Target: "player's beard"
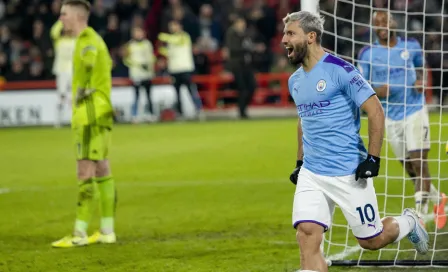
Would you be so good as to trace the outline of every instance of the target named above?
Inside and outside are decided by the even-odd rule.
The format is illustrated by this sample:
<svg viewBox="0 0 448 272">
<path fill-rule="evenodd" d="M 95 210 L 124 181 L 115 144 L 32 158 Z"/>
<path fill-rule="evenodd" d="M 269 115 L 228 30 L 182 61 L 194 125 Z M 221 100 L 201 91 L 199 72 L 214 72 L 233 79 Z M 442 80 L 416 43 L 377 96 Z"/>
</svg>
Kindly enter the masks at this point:
<svg viewBox="0 0 448 272">
<path fill-rule="evenodd" d="M 294 65 L 297 65 L 302 64 L 305 57 L 307 53 L 307 44 L 305 40 L 303 43 L 293 45 L 293 55 L 290 57 L 289 58 L 290 63 Z"/>
</svg>

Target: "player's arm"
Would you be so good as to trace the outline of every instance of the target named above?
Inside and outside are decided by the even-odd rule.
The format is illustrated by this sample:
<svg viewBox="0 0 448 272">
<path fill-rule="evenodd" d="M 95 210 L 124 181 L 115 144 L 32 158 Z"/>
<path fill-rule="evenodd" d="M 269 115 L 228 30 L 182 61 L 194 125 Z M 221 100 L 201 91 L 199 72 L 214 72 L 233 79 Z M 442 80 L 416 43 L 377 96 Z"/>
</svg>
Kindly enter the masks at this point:
<svg viewBox="0 0 448 272">
<path fill-rule="evenodd" d="M 298 118 L 297 133 L 297 141 L 298 145 L 297 154 L 296 166 L 292 173 L 291 173 L 289 178 L 290 180 L 293 184 L 297 184 L 298 175 L 303 164 L 304 153 L 303 152 L 303 134 L 300 117 Z"/>
<path fill-rule="evenodd" d="M 302 136 L 303 138 L 303 133 L 301 123 L 301 119 L 299 118 L 298 117 L 297 134 L 298 150 L 297 153 L 297 161 L 303 161 L 304 156 L 303 151 L 303 141 Z"/>
<path fill-rule="evenodd" d="M 187 38 L 186 34 L 175 34 L 161 33 L 158 35 L 158 39 L 163 42 L 179 45 L 183 44 L 187 42 L 188 42 L 188 36 Z"/>
<path fill-rule="evenodd" d="M 97 46 L 92 42 L 87 39 L 81 43 L 82 48 L 79 57 L 79 62 L 80 66 L 77 70 L 79 71 L 78 83 L 77 100 L 78 103 L 83 99 L 92 93 L 95 90 L 89 90 L 89 84 L 92 74 L 93 69 L 96 64 L 98 54 L 98 50 Z"/>
<path fill-rule="evenodd" d="M 61 21 L 58 20 L 51 28 L 50 32 L 50 36 L 54 42 L 58 40 L 61 36 L 61 33 L 63 29 L 63 25 Z"/>
<path fill-rule="evenodd" d="M 385 118 L 382 106 L 370 84 L 356 71 L 347 73 L 343 70 L 339 72 L 339 81 L 342 86 L 341 87 L 358 107 L 367 113 L 368 117 L 369 144 L 368 151 L 368 155 L 365 161 L 361 162 L 356 170 L 355 179 L 373 177 L 378 176 L 380 164 L 380 155 L 384 134 Z"/>
<path fill-rule="evenodd" d="M 368 119 L 368 134 L 369 138 L 368 153 L 376 157 L 380 157 L 381 149 L 383 141 L 385 124 L 385 117 L 384 113 L 383 108 L 377 96 L 373 95 L 364 102 L 361 107 L 362 110 L 367 113 Z"/>
<path fill-rule="evenodd" d="M 413 44 L 415 44 L 412 54 L 413 58 L 412 60 L 415 68 L 416 76 L 416 81 L 414 85 L 416 87 L 417 91 L 422 92 L 425 80 L 424 67 L 424 58 L 423 51 L 418 41 L 416 39 Z"/>
</svg>

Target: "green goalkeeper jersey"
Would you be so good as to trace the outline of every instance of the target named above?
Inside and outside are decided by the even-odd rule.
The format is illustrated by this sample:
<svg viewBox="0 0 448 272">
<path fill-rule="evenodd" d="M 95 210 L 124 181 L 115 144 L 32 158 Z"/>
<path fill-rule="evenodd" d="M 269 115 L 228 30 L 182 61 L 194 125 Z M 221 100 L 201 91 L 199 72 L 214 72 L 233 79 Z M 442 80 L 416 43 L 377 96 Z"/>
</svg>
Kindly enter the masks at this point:
<svg viewBox="0 0 448 272">
<path fill-rule="evenodd" d="M 107 46 L 98 33 L 92 27 L 88 27 L 82 31 L 77 39 L 73 59 L 73 83 L 72 81 L 73 103 L 72 127 L 91 125 L 111 127 L 113 123 L 113 109 L 110 97 L 111 96 L 112 80 L 111 74 L 112 62 Z M 76 98 L 80 90 L 84 90 L 87 96 L 79 102 Z"/>
</svg>

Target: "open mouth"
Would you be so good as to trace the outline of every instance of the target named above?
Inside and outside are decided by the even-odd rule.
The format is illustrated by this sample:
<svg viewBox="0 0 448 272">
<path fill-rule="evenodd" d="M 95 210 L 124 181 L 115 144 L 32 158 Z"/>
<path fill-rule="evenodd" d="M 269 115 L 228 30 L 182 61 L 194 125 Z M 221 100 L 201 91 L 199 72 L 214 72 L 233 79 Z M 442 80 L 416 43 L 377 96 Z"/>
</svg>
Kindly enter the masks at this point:
<svg viewBox="0 0 448 272">
<path fill-rule="evenodd" d="M 286 47 L 287 52 L 288 56 L 288 57 L 292 57 L 293 53 L 294 53 L 294 49 L 291 47 Z"/>
</svg>

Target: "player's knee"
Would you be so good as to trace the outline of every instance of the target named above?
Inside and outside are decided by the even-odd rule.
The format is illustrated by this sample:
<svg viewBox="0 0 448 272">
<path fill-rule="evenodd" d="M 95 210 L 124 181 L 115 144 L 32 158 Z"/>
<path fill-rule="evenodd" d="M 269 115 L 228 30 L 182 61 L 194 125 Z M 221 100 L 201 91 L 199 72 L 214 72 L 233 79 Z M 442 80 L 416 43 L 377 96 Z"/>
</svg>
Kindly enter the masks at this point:
<svg viewBox="0 0 448 272">
<path fill-rule="evenodd" d="M 310 223 L 306 222 L 307 223 L 302 223 L 298 224 L 296 233 L 296 237 L 299 244 L 299 245 L 303 245 L 305 244 L 308 246 L 304 247 L 301 247 L 303 252 L 303 250 L 307 250 L 314 251 L 315 249 L 319 249 L 322 239 L 323 227 L 314 223 Z"/>
<path fill-rule="evenodd" d="M 110 169 L 109 162 L 108 160 L 101 160 L 103 161 L 98 161 L 97 163 L 95 175 L 97 177 L 102 177 L 109 176 L 111 173 Z"/>
<path fill-rule="evenodd" d="M 95 162 L 86 160 L 80 160 L 82 161 L 78 161 L 77 168 L 77 176 L 78 180 L 88 180 L 95 177 Z"/>
</svg>

